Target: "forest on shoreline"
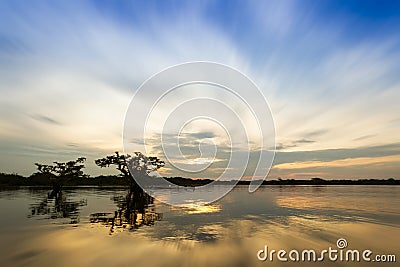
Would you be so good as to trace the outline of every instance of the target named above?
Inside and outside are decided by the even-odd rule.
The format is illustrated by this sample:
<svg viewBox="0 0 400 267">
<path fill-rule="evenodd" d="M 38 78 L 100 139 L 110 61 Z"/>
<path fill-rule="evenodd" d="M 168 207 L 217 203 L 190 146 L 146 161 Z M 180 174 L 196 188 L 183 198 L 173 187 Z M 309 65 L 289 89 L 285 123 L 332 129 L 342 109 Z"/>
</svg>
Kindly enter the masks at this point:
<svg viewBox="0 0 400 267">
<path fill-rule="evenodd" d="M 64 162 L 59 162 L 55 161 L 51 164 L 34 163 L 38 171 L 27 177 L 17 174 L 12 174 L 0 173 L 0 187 L 39 186 L 44 187 L 51 186 L 56 192 L 60 191 L 62 187 L 69 186 L 129 186 L 132 188 L 139 188 L 134 177 L 150 176 L 152 172 L 156 171 L 160 168 L 164 167 L 165 162 L 156 157 L 147 156 L 137 151 L 133 155 L 116 153 L 94 160 L 95 164 L 101 168 L 105 168 L 114 167 L 119 173 L 119 175 L 103 175 L 92 177 L 84 173 L 86 157 L 79 157 L 75 160 Z M 327 180 L 317 177 L 306 180 L 302 179 L 269 179 L 262 181 L 262 185 L 400 185 L 400 180 L 395 178 L 383 179 L 359 179 L 355 180 L 343 179 L 335 179 Z M 212 183 L 214 179 L 198 179 L 179 177 L 162 177 L 175 185 L 190 187 L 200 186 Z M 250 180 L 232 180 L 230 181 L 214 181 L 216 185 L 232 184 L 245 185 L 250 185 Z M 162 178 L 154 177 L 154 185 L 157 186 L 158 182 Z"/>
<path fill-rule="evenodd" d="M 365 179 L 349 180 L 345 179 L 331 180 L 327 180 L 320 178 L 312 178 L 305 180 L 285 179 L 267 180 L 263 181 L 262 185 L 400 185 L 400 180 L 392 178 L 386 179 Z M 12 174 L 0 173 L 0 186 L 5 187 L 36 186 L 51 187 L 52 184 L 50 175 L 35 173 L 28 177 L 16 174 Z M 117 175 L 103 175 L 95 177 L 72 177 L 64 181 L 64 186 L 125 186 L 129 185 L 129 182 Z M 163 177 L 168 181 L 176 185 L 189 187 L 206 185 L 214 181 L 211 179 L 195 179 L 179 177 Z M 215 183 L 219 185 L 230 184 L 249 185 L 250 181 L 244 180 L 239 181 L 235 180 L 229 181 L 219 181 Z M 157 180 L 161 178 L 153 178 Z"/>
</svg>

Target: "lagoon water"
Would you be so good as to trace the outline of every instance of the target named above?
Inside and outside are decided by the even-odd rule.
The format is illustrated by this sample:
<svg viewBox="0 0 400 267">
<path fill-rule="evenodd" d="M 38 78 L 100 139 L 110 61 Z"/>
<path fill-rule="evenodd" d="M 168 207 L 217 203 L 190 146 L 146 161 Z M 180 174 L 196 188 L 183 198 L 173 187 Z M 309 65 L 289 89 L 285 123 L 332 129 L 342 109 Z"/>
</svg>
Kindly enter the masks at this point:
<svg viewBox="0 0 400 267">
<path fill-rule="evenodd" d="M 63 190 L 62 194 L 56 197 L 50 195 L 50 189 L 24 188 L 0 191 L 0 266 L 97 266 L 246 266 L 333 266 L 397 266 L 400 259 L 400 187 L 394 186 L 263 186 L 254 193 L 249 193 L 247 186 L 239 186 L 214 204 L 203 206 L 193 202 L 182 208 L 173 207 L 144 196 L 134 196 L 123 188 L 100 188 L 86 187 Z M 396 255 L 397 263 L 332 261 L 326 256 L 322 262 L 282 262 L 276 258 L 260 261 L 257 257 L 258 251 L 265 248 L 285 251 L 312 249 L 319 251 L 330 248 L 338 249 L 336 242 L 340 237 L 348 241 L 345 249 L 372 250 L 371 260 L 377 255 Z"/>
</svg>

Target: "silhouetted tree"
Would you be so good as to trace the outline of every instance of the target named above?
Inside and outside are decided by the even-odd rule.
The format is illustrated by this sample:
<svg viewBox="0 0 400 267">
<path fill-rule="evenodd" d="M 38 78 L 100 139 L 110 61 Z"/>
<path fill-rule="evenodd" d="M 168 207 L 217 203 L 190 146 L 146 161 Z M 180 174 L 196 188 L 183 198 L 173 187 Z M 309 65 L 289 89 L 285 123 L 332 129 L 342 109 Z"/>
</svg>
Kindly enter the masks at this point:
<svg viewBox="0 0 400 267">
<path fill-rule="evenodd" d="M 79 157 L 78 159 L 66 162 L 54 162 L 53 161 L 54 165 L 50 165 L 35 163 L 39 172 L 35 174 L 49 176 L 52 183 L 53 189 L 52 194 L 58 194 L 61 190 L 62 186 L 66 179 L 71 178 L 77 178 L 88 177 L 82 172 L 85 167 L 84 163 L 87 159 L 84 157 Z"/>
<path fill-rule="evenodd" d="M 84 162 L 86 161 L 86 157 L 79 157 L 77 160 L 65 162 L 52 162 L 55 164 L 53 170 L 53 172 L 57 173 L 59 177 L 84 177 L 88 176 L 83 173 L 83 169 L 85 168 Z"/>
<path fill-rule="evenodd" d="M 116 165 L 116 169 L 121 172 L 121 176 L 129 181 L 131 187 L 135 187 L 136 183 L 132 177 L 138 177 L 144 175 L 148 175 L 153 172 L 165 165 L 164 161 L 163 161 L 156 157 L 148 157 L 140 152 L 136 152 L 132 155 L 120 155 L 118 151 L 113 155 L 107 156 L 103 158 L 95 160 L 95 164 L 102 168 L 104 167 L 108 167 L 111 165 Z"/>
<path fill-rule="evenodd" d="M 91 214 L 91 222 L 101 222 L 112 223 L 111 226 L 110 233 L 114 232 L 114 227 L 124 227 L 128 226 L 131 230 L 139 227 L 142 225 L 153 225 L 155 220 L 159 220 L 161 215 L 148 207 L 153 204 L 153 198 L 144 192 L 136 182 L 134 178 L 149 174 L 164 166 L 164 161 L 163 161 L 156 157 L 148 157 L 140 152 L 136 152 L 132 155 L 122 155 L 115 151 L 115 154 L 99 159 L 95 160 L 95 164 L 102 168 L 115 165 L 121 176 L 129 182 L 130 186 L 129 191 L 125 198 L 118 200 L 119 209 L 112 214 L 110 213 L 97 213 Z"/>
<path fill-rule="evenodd" d="M 50 165 L 41 164 L 37 163 L 34 164 L 36 165 L 39 172 L 39 173 L 44 174 L 49 174 L 53 172 L 54 166 Z"/>
</svg>

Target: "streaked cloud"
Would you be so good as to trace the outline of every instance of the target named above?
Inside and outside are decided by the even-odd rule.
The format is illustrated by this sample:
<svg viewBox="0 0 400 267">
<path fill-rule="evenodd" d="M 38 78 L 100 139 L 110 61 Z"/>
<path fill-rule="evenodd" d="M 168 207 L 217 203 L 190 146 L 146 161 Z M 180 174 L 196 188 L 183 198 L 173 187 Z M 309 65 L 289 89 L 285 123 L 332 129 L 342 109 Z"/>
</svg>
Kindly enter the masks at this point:
<svg viewBox="0 0 400 267">
<path fill-rule="evenodd" d="M 0 6 L 0 149 L 0 171 L 30 174 L 34 169 L 33 162 L 69 159 L 80 155 L 87 156 L 89 162 L 98 157 L 122 150 L 122 131 L 126 109 L 134 92 L 148 77 L 172 65 L 193 60 L 216 61 L 239 69 L 255 81 L 269 101 L 276 125 L 277 143 L 276 165 L 271 175 L 287 175 L 291 177 L 320 176 L 372 177 L 398 174 L 399 137 L 400 59 L 400 38 L 397 31 L 399 20 L 393 13 L 398 7 L 380 6 L 377 13 L 371 4 L 366 8 L 349 8 L 348 3 L 303 1 L 259 1 L 241 2 L 231 1 L 189 2 L 177 7 L 168 1 L 157 6 L 150 2 L 102 3 L 75 1 L 35 2 L 1 1 Z M 219 132 L 198 126 L 180 136 L 182 153 L 188 156 L 188 164 L 209 164 L 211 159 L 199 154 L 199 143 L 211 146 L 207 141 L 213 141 L 218 148 L 214 161 L 203 177 L 215 176 L 225 167 L 231 150 L 240 151 L 238 147 L 230 147 Z M 163 147 L 154 142 L 151 153 L 162 156 Z M 185 175 L 167 165 L 164 171 L 170 175 Z M 175 144 L 176 136 L 166 136 L 165 146 Z M 94 174 L 100 171 L 90 163 L 87 171 Z M 131 142 L 142 142 L 140 137 Z"/>
<path fill-rule="evenodd" d="M 369 157 L 353 158 L 337 160 L 329 161 L 307 161 L 288 163 L 284 163 L 275 165 L 274 168 L 279 169 L 285 169 L 289 170 L 298 169 L 313 169 L 317 167 L 347 167 L 351 166 L 354 167 L 358 166 L 375 164 L 390 163 L 396 163 L 400 162 L 400 155 L 396 155 L 392 156 L 374 157 Z"/>
<path fill-rule="evenodd" d="M 58 121 L 50 117 L 44 115 L 34 114 L 35 115 L 30 115 L 31 118 L 37 121 L 46 123 L 56 125 L 60 125 L 62 124 Z"/>
</svg>

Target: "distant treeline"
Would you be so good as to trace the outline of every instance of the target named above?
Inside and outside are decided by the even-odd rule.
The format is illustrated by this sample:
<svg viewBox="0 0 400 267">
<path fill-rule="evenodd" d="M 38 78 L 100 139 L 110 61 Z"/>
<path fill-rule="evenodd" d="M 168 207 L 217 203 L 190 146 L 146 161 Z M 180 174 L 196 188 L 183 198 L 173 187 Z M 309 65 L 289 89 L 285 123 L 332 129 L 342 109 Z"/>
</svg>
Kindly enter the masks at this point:
<svg viewBox="0 0 400 267">
<path fill-rule="evenodd" d="M 340 180 L 325 180 L 321 178 L 314 178 L 307 180 L 284 179 L 272 180 L 267 180 L 263 181 L 262 185 L 400 185 L 400 180 L 392 178 L 386 179 L 376 179 Z M 36 173 L 28 177 L 26 177 L 16 174 L 10 174 L 0 173 L 0 186 L 6 187 L 25 186 L 52 186 L 52 175 L 46 174 Z M 125 186 L 129 185 L 129 181 L 125 179 L 120 179 L 120 177 L 116 175 L 111 175 L 105 176 L 92 177 L 72 177 L 64 181 L 64 186 Z M 167 177 L 166 180 L 176 185 L 191 187 L 192 186 L 203 186 L 214 181 L 210 179 L 194 179 L 179 177 Z M 238 182 L 233 180 L 231 181 L 219 181 L 215 184 L 230 184 Z M 239 181 L 238 185 L 249 185 L 251 181 Z"/>
<path fill-rule="evenodd" d="M 28 177 L 26 177 L 16 174 L 8 174 L 0 173 L 0 186 L 52 186 L 53 182 L 52 180 L 53 176 L 44 174 L 34 174 Z M 71 177 L 64 180 L 64 186 L 113 186 L 111 185 L 119 186 L 123 186 L 130 185 L 128 181 L 124 179 L 117 179 L 120 178 L 114 175 L 102 176 L 104 175 L 96 177 Z"/>
</svg>

